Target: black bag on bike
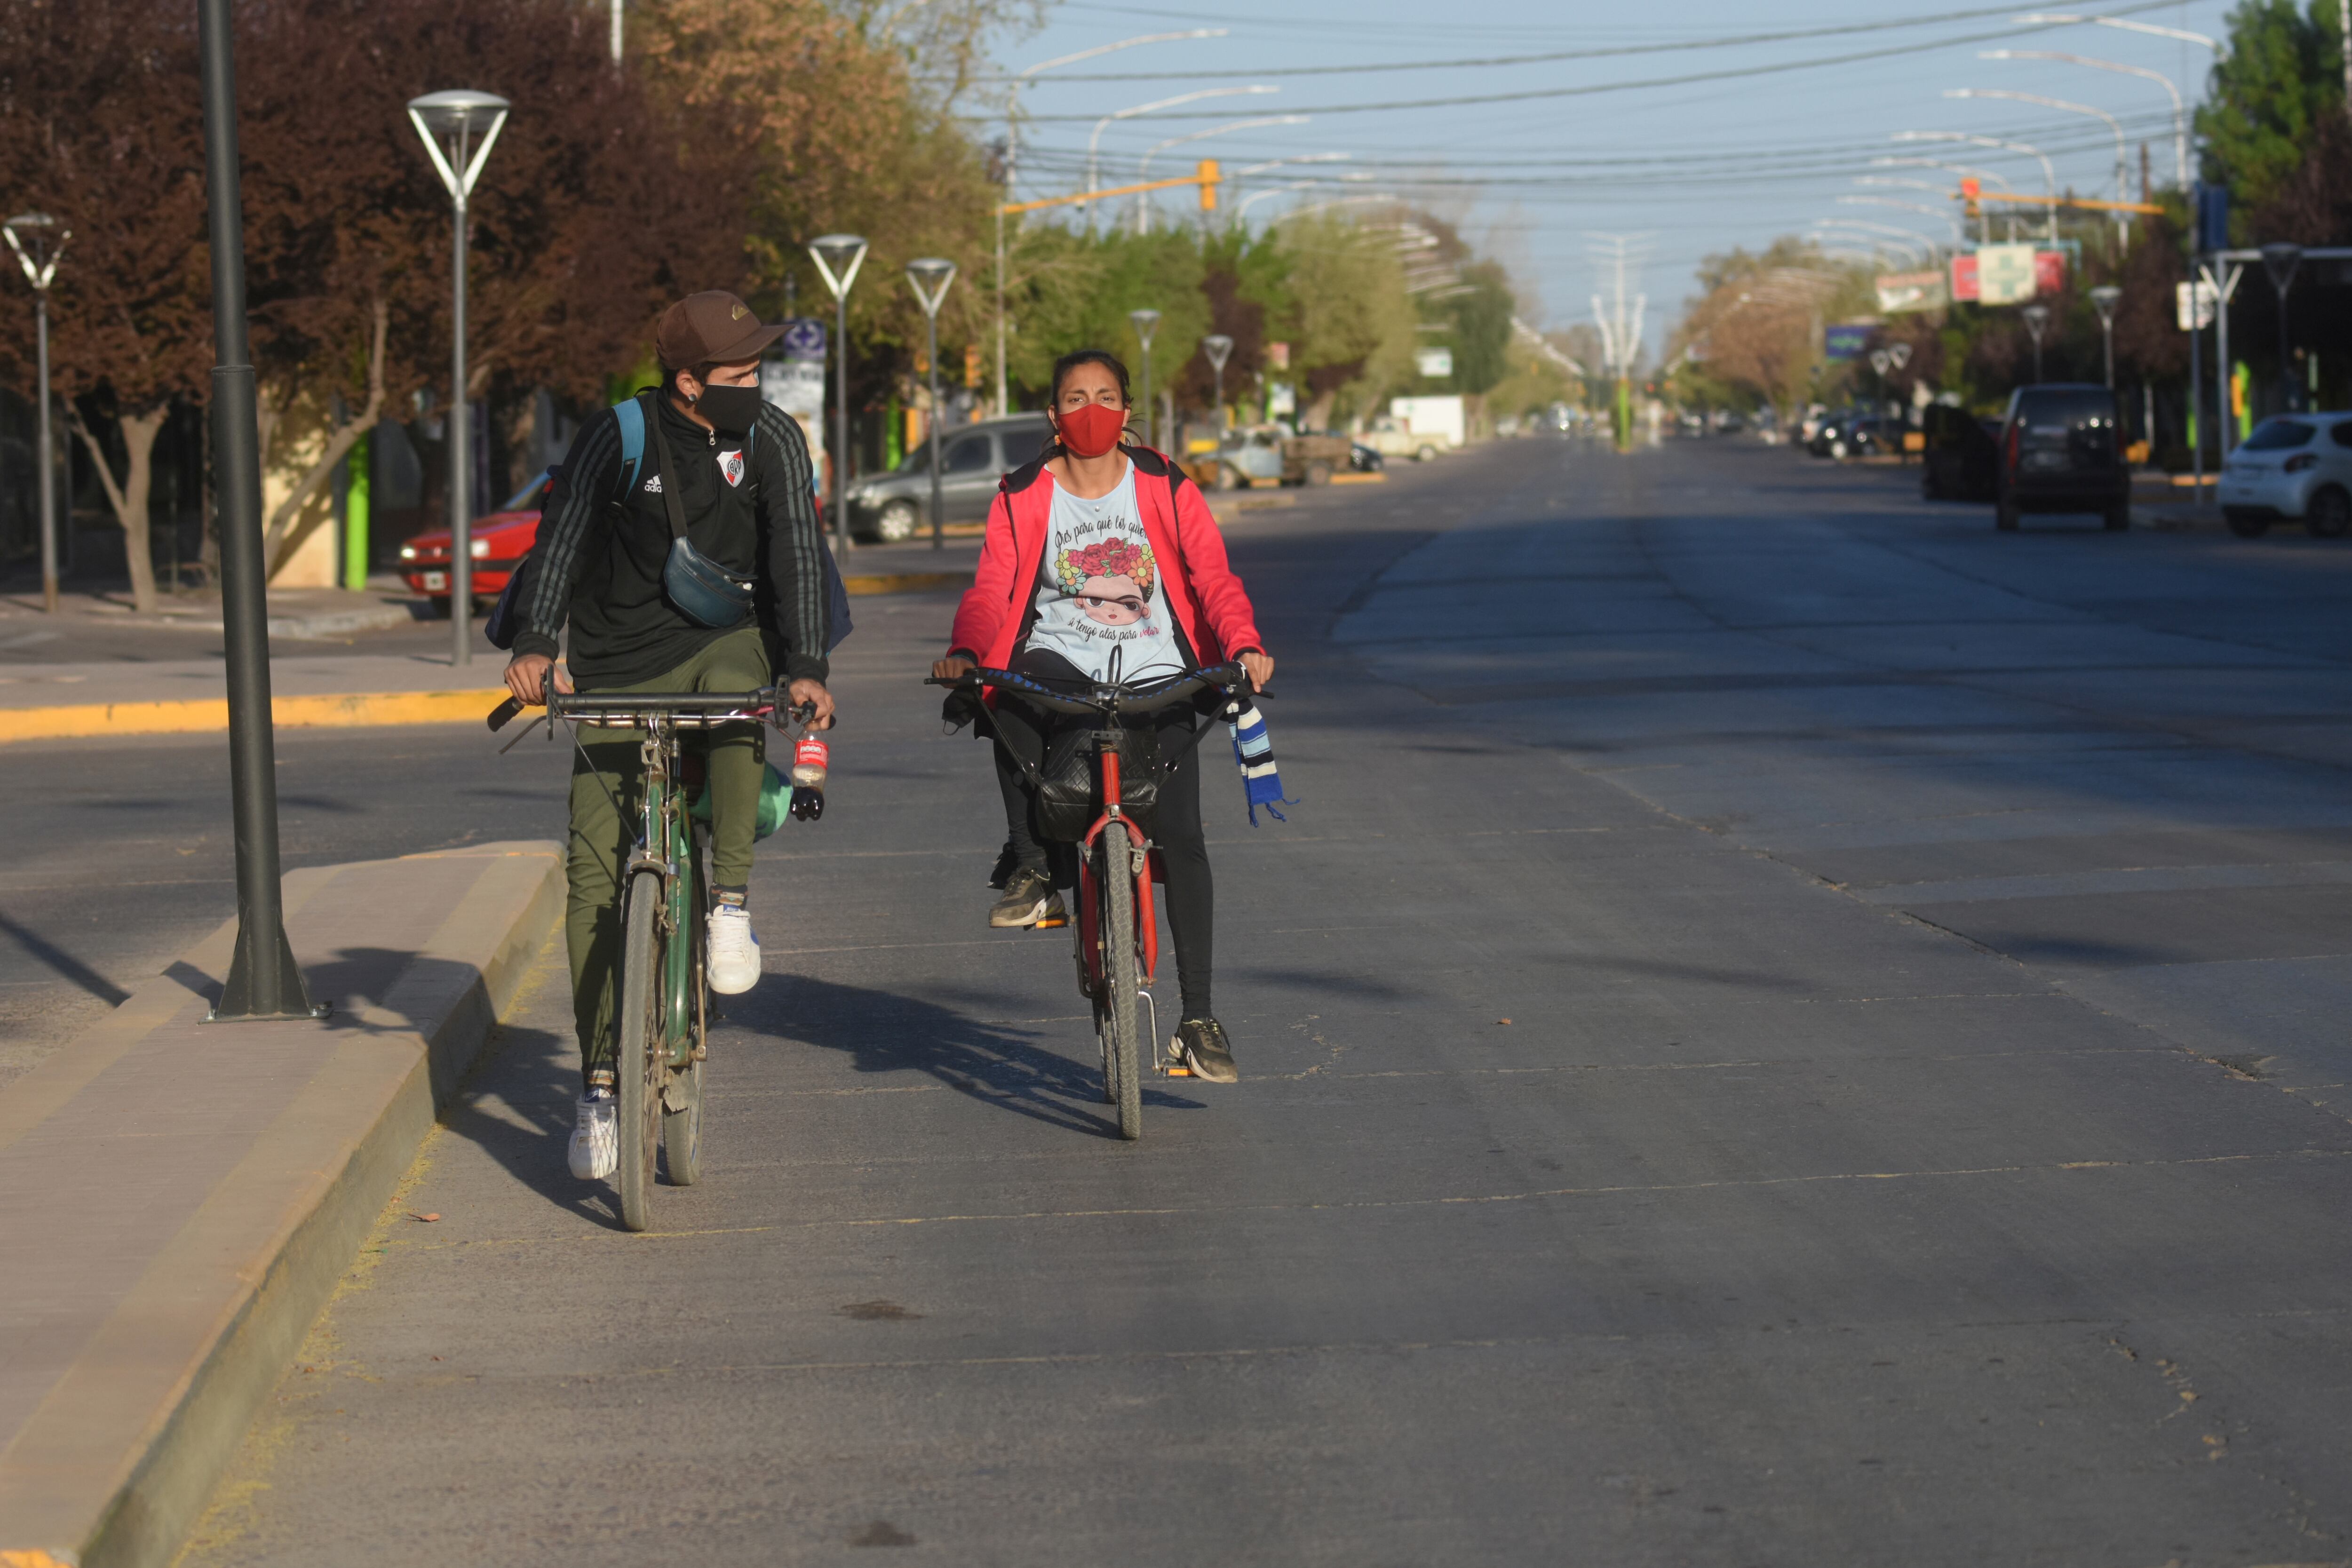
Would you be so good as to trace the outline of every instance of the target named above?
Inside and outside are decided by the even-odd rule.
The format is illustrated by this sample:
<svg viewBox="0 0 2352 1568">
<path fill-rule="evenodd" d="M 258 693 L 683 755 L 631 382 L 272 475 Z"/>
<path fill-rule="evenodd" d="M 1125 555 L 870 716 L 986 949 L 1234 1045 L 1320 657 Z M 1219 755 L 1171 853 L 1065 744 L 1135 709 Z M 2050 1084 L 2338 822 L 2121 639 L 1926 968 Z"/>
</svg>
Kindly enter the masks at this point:
<svg viewBox="0 0 2352 1568">
<path fill-rule="evenodd" d="M 1075 843 L 1082 841 L 1103 810 L 1094 726 L 1083 722 L 1048 733 L 1037 780 L 1035 809 L 1036 831 L 1041 843 Z M 1160 757 L 1157 725 L 1121 725 L 1118 754 L 1122 811 L 1148 838 L 1153 831 L 1160 784 Z"/>
</svg>

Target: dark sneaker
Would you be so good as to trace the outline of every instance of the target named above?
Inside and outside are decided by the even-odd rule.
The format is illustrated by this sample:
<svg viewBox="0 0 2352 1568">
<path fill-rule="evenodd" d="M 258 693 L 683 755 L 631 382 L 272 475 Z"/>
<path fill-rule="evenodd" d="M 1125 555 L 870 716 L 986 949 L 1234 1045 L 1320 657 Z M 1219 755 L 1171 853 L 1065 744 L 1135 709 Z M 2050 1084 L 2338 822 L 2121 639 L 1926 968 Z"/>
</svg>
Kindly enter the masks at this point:
<svg viewBox="0 0 2352 1568">
<path fill-rule="evenodd" d="M 1237 1081 L 1237 1069 L 1225 1032 L 1213 1016 L 1182 1021 L 1174 1040 L 1175 1054 L 1192 1076 L 1212 1082 L 1228 1083 Z"/>
<path fill-rule="evenodd" d="M 1020 928 L 1066 925 L 1067 917 L 1061 898 L 1044 871 L 1022 868 L 1013 872 L 1003 897 L 990 910 L 989 923 L 992 928 Z"/>
</svg>

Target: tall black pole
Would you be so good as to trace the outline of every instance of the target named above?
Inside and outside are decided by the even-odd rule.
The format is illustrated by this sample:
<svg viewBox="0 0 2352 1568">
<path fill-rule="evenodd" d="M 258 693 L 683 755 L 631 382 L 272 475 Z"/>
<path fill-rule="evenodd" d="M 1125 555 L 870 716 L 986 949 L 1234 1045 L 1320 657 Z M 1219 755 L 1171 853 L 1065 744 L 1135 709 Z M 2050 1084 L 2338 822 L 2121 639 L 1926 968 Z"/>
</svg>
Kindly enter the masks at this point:
<svg viewBox="0 0 2352 1568">
<path fill-rule="evenodd" d="M 58 553 L 57 541 L 58 529 L 56 501 L 56 455 L 51 423 L 52 398 L 49 357 L 49 326 L 46 286 L 37 295 L 37 347 L 39 407 L 37 424 L 37 439 L 39 455 L 38 494 L 41 515 L 40 544 L 45 612 L 56 613 L 59 606 Z"/>
<path fill-rule="evenodd" d="M 230 0 L 200 0 L 202 91 L 216 351 L 211 417 L 221 563 L 239 929 L 226 984 L 211 1016 L 215 1020 L 292 1018 L 315 1016 L 283 928 L 267 618 L 256 383 L 247 336 Z"/>
<path fill-rule="evenodd" d="M 940 395 L 936 307 L 928 313 L 929 388 L 930 404 L 928 431 L 930 466 L 932 544 L 935 550 L 943 549 L 943 510 L 940 427 L 941 411 Z"/>
<path fill-rule="evenodd" d="M 473 467 L 467 357 L 467 195 L 462 181 L 467 163 L 470 126 L 457 131 L 453 165 L 461 177 L 454 196 L 453 303 L 453 384 L 447 452 L 450 465 L 448 510 L 451 542 L 450 570 L 451 614 L 454 628 L 453 665 L 463 668 L 470 663 L 472 591 L 470 532 Z"/>
<path fill-rule="evenodd" d="M 849 395 L 846 326 L 846 286 L 836 290 L 836 334 L 837 398 L 836 430 L 837 445 L 834 466 L 835 550 L 845 553 L 851 546 L 847 519 L 849 471 Z"/>
</svg>

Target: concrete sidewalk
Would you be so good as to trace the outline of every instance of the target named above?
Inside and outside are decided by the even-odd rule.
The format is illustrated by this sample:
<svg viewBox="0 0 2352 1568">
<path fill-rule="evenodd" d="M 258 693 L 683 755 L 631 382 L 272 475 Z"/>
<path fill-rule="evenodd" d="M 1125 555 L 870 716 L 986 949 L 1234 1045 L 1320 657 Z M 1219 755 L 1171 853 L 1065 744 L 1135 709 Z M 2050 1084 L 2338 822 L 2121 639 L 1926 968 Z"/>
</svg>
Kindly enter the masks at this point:
<svg viewBox="0 0 2352 1568">
<path fill-rule="evenodd" d="M 557 921 L 563 887 L 557 845 L 530 841 L 293 872 L 286 878 L 287 926 L 315 998 L 335 1004 L 324 1022 L 205 1025 L 236 935 L 232 921 L 0 1097 L 0 1563 L 150 1565 L 169 1561 L 266 1393 L 318 1312 Z"/>
</svg>

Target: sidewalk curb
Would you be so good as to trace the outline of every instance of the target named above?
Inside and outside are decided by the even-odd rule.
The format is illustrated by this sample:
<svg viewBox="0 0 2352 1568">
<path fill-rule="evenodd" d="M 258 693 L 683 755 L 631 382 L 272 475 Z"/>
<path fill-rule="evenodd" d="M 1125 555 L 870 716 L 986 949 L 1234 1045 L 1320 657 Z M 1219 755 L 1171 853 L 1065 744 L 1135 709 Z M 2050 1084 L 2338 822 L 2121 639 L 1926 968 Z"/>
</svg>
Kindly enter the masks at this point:
<svg viewBox="0 0 2352 1568">
<path fill-rule="evenodd" d="M 0 1563 L 46 1561 L 92 1568 L 161 1568 L 177 1552 L 250 1425 L 413 1162 L 417 1150 L 559 922 L 564 887 L 559 846 L 534 841 L 299 872 L 289 878 L 289 925 L 347 874 L 397 873 L 419 861 L 475 862 L 481 869 L 429 884 L 448 911 L 375 1000 L 361 997 L 336 1028 L 296 1023 L 243 1026 L 260 1030 L 310 1030 L 310 1076 L 155 1254 L 0 1452 Z M 154 1031 L 186 1018 L 192 1005 L 186 979 L 170 973 L 144 984 L 109 1018 L 0 1100 L 0 1147 L 38 1131 Z M 189 952 L 183 963 L 219 973 L 236 937 L 233 920 Z"/>
<path fill-rule="evenodd" d="M 0 709 L 0 745 L 25 741 L 163 733 L 226 732 L 227 702 L 226 698 L 10 709 Z M 277 728 L 389 726 L 481 721 L 505 694 L 503 686 L 471 690 L 295 695 L 272 698 L 272 720 Z"/>
</svg>

